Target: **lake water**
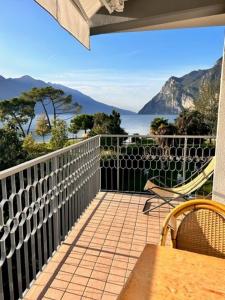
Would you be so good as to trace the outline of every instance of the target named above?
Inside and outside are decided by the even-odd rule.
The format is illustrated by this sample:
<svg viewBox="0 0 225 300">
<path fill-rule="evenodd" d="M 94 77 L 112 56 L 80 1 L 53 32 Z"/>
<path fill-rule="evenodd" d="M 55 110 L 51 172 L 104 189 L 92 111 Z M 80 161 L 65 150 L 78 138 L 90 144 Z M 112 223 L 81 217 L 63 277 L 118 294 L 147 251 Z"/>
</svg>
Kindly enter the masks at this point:
<svg viewBox="0 0 225 300">
<path fill-rule="evenodd" d="M 175 115 L 140 115 L 136 114 L 138 115 L 121 115 L 121 126 L 129 135 L 137 133 L 141 135 L 145 135 L 149 134 L 151 121 L 152 122 L 156 117 L 162 117 L 167 119 L 172 122 L 173 121 L 174 121 L 177 116 Z M 64 115 L 63 118 L 69 125 L 71 118 L 72 117 L 68 115 Z M 82 130 L 78 132 L 77 137 L 79 138 L 83 137 L 84 133 L 84 131 Z M 34 138 L 41 141 L 40 137 L 36 137 Z M 35 121 L 34 120 L 33 125 L 34 127 Z M 32 131 L 35 129 L 32 127 Z M 69 136 L 72 137 L 72 135 Z"/>
<path fill-rule="evenodd" d="M 173 121 L 174 121 L 177 116 L 175 115 L 140 115 L 136 114 L 138 115 L 122 115 L 121 118 L 121 127 L 125 129 L 125 131 L 129 134 L 133 134 L 137 133 L 141 135 L 145 135 L 149 134 L 150 129 L 150 125 L 153 120 L 158 117 L 162 117 L 167 119 L 172 122 Z"/>
<path fill-rule="evenodd" d="M 174 119 L 178 116 L 174 115 L 140 115 L 136 114 L 138 115 L 121 115 L 121 127 L 125 129 L 125 131 L 129 134 L 133 134 L 137 133 L 141 135 L 145 135 L 149 134 L 150 126 L 150 125 L 154 118 L 158 117 L 162 117 L 167 119 L 170 121 L 174 121 Z M 34 131 L 36 118 L 38 118 L 38 114 L 32 123 L 31 130 L 33 133 L 34 138 L 38 141 L 42 141 L 41 137 L 35 136 Z M 70 123 L 71 117 L 70 115 L 63 115 L 65 116 L 61 116 L 68 124 Z M 80 138 L 84 135 L 84 131 L 80 131 L 77 135 L 78 138 Z M 48 140 L 47 136 L 46 138 L 46 142 Z"/>
</svg>

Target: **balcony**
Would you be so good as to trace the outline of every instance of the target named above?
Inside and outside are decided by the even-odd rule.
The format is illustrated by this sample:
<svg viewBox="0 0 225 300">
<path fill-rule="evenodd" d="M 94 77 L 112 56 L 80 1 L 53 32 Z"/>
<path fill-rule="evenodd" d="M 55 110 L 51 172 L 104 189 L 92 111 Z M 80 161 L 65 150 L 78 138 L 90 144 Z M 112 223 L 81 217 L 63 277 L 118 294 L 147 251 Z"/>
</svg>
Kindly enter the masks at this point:
<svg viewBox="0 0 225 300">
<path fill-rule="evenodd" d="M 170 210 L 170 206 L 165 205 L 146 215 L 141 212 L 148 196 L 142 190 L 148 177 L 155 178 L 157 184 L 172 186 L 196 173 L 215 153 L 215 138 L 198 136 L 136 136 L 97 136 L 77 144 L 25 163 L 0 173 L 1 186 L 0 195 L 1 199 L 0 214 L 1 237 L 0 242 L 1 251 L 0 278 L 0 299 L 27 299 L 116 299 L 142 251 L 146 243 L 158 244 L 163 220 Z M 196 195 L 208 195 L 213 187 L 210 179 L 200 190 L 196 191 Z M 155 198 L 152 205 L 157 206 L 161 200 Z"/>
</svg>

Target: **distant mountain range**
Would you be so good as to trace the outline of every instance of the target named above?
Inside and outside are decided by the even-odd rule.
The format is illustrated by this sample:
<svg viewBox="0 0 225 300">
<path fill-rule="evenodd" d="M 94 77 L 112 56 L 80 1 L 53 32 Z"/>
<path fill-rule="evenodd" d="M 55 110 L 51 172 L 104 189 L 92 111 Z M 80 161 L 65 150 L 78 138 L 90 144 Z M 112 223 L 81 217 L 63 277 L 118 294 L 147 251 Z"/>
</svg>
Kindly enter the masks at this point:
<svg viewBox="0 0 225 300">
<path fill-rule="evenodd" d="M 222 58 L 220 58 L 212 68 L 204 70 L 193 71 L 188 74 L 183 76 L 179 78 L 174 76 L 170 77 L 162 88 L 160 92 L 149 101 L 139 112 L 139 114 L 176 114 L 180 113 L 183 109 L 194 108 L 195 101 L 198 97 L 200 88 L 202 84 L 206 82 L 210 82 L 219 83 L 221 74 Z"/>
<path fill-rule="evenodd" d="M 149 101 L 144 106 L 139 112 L 139 114 L 179 114 L 184 109 L 193 108 L 195 101 L 198 97 L 201 85 L 205 82 L 210 82 L 219 83 L 221 74 L 222 58 L 220 58 L 212 68 L 204 70 L 193 71 L 181 77 L 177 77 L 173 76 L 168 79 L 162 88 L 160 92 Z M 93 114 L 98 112 L 111 113 L 113 109 L 117 111 L 122 115 L 135 114 L 134 112 L 122 109 L 101 103 L 77 90 L 58 84 L 38 80 L 26 75 L 19 78 L 5 78 L 0 75 L 0 101 L 4 99 L 8 99 L 19 96 L 23 92 L 27 91 L 35 87 L 39 88 L 41 87 L 52 86 L 63 90 L 67 94 L 72 95 L 73 101 L 79 103 L 82 107 L 81 113 Z M 41 113 L 42 109 L 41 105 L 37 105 L 35 109 L 37 113 Z M 52 113 L 50 106 L 47 112 Z"/>
<path fill-rule="evenodd" d="M 108 114 L 112 112 L 113 109 L 122 114 L 136 114 L 130 111 L 111 106 L 97 101 L 90 97 L 84 94 L 79 91 L 59 84 L 55 84 L 38 80 L 26 75 L 19 78 L 5 78 L 2 76 L 0 76 L 0 101 L 4 99 L 8 99 L 19 96 L 23 92 L 27 91 L 35 87 L 39 88 L 49 86 L 56 88 L 61 89 L 67 94 L 72 95 L 73 101 L 79 103 L 82 107 L 81 113 L 93 114 L 99 112 L 103 112 Z M 43 110 L 41 106 L 37 105 L 35 109 L 37 113 L 41 113 Z M 52 113 L 50 106 L 48 109 L 48 113 Z"/>
</svg>

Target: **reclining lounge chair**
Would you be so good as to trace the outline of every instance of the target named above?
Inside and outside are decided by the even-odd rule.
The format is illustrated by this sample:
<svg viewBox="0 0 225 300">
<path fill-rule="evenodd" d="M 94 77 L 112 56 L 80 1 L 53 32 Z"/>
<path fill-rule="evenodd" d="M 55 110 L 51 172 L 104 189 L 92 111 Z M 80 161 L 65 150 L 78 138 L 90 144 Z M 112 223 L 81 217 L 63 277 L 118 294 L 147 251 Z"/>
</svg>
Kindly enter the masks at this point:
<svg viewBox="0 0 225 300">
<path fill-rule="evenodd" d="M 184 201 L 194 192 L 203 186 L 206 182 L 212 175 L 214 171 L 215 165 L 215 157 L 213 157 L 204 169 L 195 177 L 191 180 L 187 180 L 181 184 L 176 186 L 177 187 L 169 188 L 161 187 L 157 185 L 150 180 L 148 180 L 144 188 L 145 191 L 149 191 L 152 195 L 149 199 L 146 200 L 143 210 L 143 213 L 147 213 L 155 209 L 160 207 L 165 204 L 169 204 L 173 207 L 175 206 L 170 202 L 174 200 Z M 151 200 L 155 198 L 159 198 L 163 200 L 163 202 L 155 207 L 151 208 Z"/>
</svg>

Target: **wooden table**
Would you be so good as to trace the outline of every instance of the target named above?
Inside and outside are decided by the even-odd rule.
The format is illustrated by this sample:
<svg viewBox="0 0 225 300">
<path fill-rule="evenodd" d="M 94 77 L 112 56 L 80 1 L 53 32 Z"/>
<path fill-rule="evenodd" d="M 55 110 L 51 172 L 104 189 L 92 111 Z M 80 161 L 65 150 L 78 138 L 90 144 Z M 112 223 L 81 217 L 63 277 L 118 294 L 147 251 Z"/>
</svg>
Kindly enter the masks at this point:
<svg viewBox="0 0 225 300">
<path fill-rule="evenodd" d="M 225 259 L 222 259 L 194 253 L 171 248 L 152 245 L 146 245 L 146 246 L 132 272 L 119 297 L 118 300 L 156 300 L 183 299 L 204 300 L 225 299 Z"/>
</svg>

